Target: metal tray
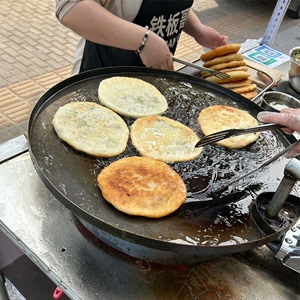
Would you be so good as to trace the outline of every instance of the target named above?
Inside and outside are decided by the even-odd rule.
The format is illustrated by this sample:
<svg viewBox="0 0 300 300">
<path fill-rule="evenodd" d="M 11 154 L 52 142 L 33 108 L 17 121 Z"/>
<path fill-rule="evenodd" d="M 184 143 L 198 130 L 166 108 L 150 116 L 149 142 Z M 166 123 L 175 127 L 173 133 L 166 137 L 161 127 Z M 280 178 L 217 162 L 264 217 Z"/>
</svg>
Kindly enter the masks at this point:
<svg viewBox="0 0 300 300">
<path fill-rule="evenodd" d="M 257 104 L 261 104 L 261 95 L 266 91 L 270 89 L 274 86 L 275 82 L 273 78 L 267 73 L 265 71 L 259 70 L 259 69 L 249 65 L 246 66 L 249 68 L 248 71 L 250 74 L 250 78 L 257 86 L 257 91 L 258 93 L 251 101 Z M 176 64 L 175 66 L 177 66 L 177 71 L 178 71 L 183 74 L 186 74 L 198 77 L 200 77 L 199 72 L 199 71 L 191 67 L 187 67 L 179 68 L 180 64 Z M 192 63 L 194 63 L 201 66 L 203 62 L 199 60 L 197 60 Z"/>
<path fill-rule="evenodd" d="M 260 105 L 261 101 L 260 97 L 261 97 L 262 94 L 273 87 L 275 83 L 274 79 L 268 74 L 267 73 L 252 66 L 246 65 L 249 67 L 248 72 L 250 73 L 250 77 L 254 83 L 258 86 L 257 91 L 258 92 L 257 96 L 252 99 L 253 102 Z"/>
</svg>

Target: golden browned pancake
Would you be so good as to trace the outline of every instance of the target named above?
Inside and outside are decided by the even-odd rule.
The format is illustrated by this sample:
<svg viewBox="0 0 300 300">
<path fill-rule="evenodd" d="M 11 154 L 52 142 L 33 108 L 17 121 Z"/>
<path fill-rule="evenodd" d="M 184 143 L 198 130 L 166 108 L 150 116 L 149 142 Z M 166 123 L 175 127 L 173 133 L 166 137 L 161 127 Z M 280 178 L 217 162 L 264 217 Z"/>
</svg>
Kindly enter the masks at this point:
<svg viewBox="0 0 300 300">
<path fill-rule="evenodd" d="M 95 103 L 89 102 L 71 102 L 59 108 L 55 114 L 52 122 L 57 135 L 64 141 L 77 150 L 94 156 L 105 157 L 112 157 L 120 154 L 125 150 L 129 136 L 129 130 L 126 124 L 122 118 L 114 112 L 107 108 Z"/>
<path fill-rule="evenodd" d="M 159 218 L 170 214 L 176 210 L 182 205 L 186 198 L 186 186 L 179 174 L 169 167 L 166 163 L 147 157 L 127 157 L 112 163 L 101 171 L 97 178 L 98 184 L 102 192 L 103 197 L 117 209 L 129 215 L 142 216 L 152 218 Z"/>
<path fill-rule="evenodd" d="M 248 71 L 249 68 L 246 66 L 241 66 L 237 67 L 227 68 L 219 70 L 220 72 L 227 73 L 234 71 L 240 71 L 238 70 L 244 71 Z"/>
<path fill-rule="evenodd" d="M 123 116 L 129 116 L 135 118 L 152 115 L 159 115 L 167 110 L 168 106 L 167 102 L 165 98 L 156 87 L 149 83 L 140 79 L 128 77 L 115 76 L 101 81 L 98 90 L 98 96 L 101 103 L 112 110 Z"/>
<path fill-rule="evenodd" d="M 258 95 L 258 92 L 256 91 L 253 91 L 249 92 L 241 93 L 240 95 L 250 100 L 251 100 Z"/>
<path fill-rule="evenodd" d="M 204 63 L 203 66 L 206 67 L 210 67 L 216 65 L 230 62 L 235 61 L 243 61 L 244 59 L 243 55 L 239 53 L 231 53 L 233 54 L 229 54 L 219 57 L 217 57 Z"/>
<path fill-rule="evenodd" d="M 199 138 L 193 130 L 179 122 L 166 117 L 158 116 L 150 116 L 137 119 L 131 127 L 130 137 L 134 146 L 139 152 L 141 155 L 151 157 L 166 162 L 180 162 L 192 160 L 201 154 L 203 148 L 195 148 L 195 144 L 198 142 Z"/>
<path fill-rule="evenodd" d="M 235 67 L 222 69 L 218 70 L 220 72 L 227 73 L 235 71 L 248 71 L 248 67 L 246 66 L 238 66 L 240 67 Z M 211 74 L 204 72 L 203 71 L 202 78 L 205 78 L 211 76 Z"/>
<path fill-rule="evenodd" d="M 223 56 L 227 54 L 233 53 L 237 53 L 240 50 L 241 46 L 240 44 L 228 44 L 216 48 L 212 50 L 201 55 L 201 60 L 204 62 L 211 60 L 216 57 Z"/>
<path fill-rule="evenodd" d="M 220 84 L 218 83 L 223 83 L 239 81 L 247 78 L 251 76 L 250 75 L 248 72 L 244 71 L 231 71 L 233 72 L 228 72 L 229 78 L 223 79 L 218 78 L 214 76 L 207 76 L 205 80 L 215 83 Z"/>
<path fill-rule="evenodd" d="M 228 129 L 239 128 L 246 128 L 259 125 L 258 124 L 257 120 L 251 116 L 248 112 L 230 106 L 214 105 L 204 109 L 199 113 L 198 122 L 204 134 L 207 135 L 220 131 Z M 252 133 L 250 134 L 242 135 L 225 139 L 216 143 L 227 148 L 235 148 L 237 149 L 245 147 L 250 144 L 256 141 L 260 133 Z"/>
<path fill-rule="evenodd" d="M 239 94 L 251 92 L 257 89 L 257 85 L 253 83 L 252 84 L 242 87 L 235 88 L 231 89 L 233 91 Z"/>
<path fill-rule="evenodd" d="M 236 61 L 232 60 L 234 61 L 230 61 L 226 63 L 222 63 L 211 66 L 210 69 L 216 70 L 220 70 L 228 68 L 238 67 L 242 66 L 246 66 L 246 62 L 244 60 Z"/>
<path fill-rule="evenodd" d="M 246 86 L 252 83 L 252 80 L 249 78 L 247 78 L 239 81 L 224 83 L 219 83 L 219 85 L 229 89 L 235 88 L 242 87 Z"/>
<path fill-rule="evenodd" d="M 231 76 L 226 79 L 221 79 L 211 75 L 206 72 L 201 72 L 201 77 L 211 82 L 218 84 L 235 92 L 241 94 L 245 97 L 249 99 L 253 99 L 257 93 L 256 88 L 258 87 L 252 82 L 251 75 L 248 71 L 248 68 L 242 54 L 238 53 L 240 46 L 239 44 L 227 44 L 229 45 L 222 46 L 202 55 L 201 58 L 204 62 L 203 66 L 208 68 L 222 72 Z M 237 48 L 237 51 L 233 50 Z"/>
</svg>

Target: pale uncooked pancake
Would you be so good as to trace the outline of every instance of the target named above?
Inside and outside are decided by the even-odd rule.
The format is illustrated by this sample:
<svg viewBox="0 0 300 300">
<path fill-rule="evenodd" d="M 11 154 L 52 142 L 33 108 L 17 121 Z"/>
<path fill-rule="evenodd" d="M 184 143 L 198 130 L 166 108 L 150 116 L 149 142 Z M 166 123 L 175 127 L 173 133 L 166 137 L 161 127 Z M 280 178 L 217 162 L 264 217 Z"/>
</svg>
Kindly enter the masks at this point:
<svg viewBox="0 0 300 300">
<path fill-rule="evenodd" d="M 129 136 L 129 130 L 126 124 L 122 118 L 114 112 L 107 108 L 95 103 L 89 102 L 71 102 L 59 108 L 55 114 L 52 122 L 55 130 L 60 139 L 61 139 L 77 150 L 93 156 L 106 157 L 112 157 L 120 154 L 125 150 Z"/>
<path fill-rule="evenodd" d="M 103 197 L 117 209 L 127 214 L 152 218 L 159 218 L 170 214 L 176 210 L 182 205 L 186 198 L 186 186 L 179 174 L 169 167 L 166 163 L 147 157 L 127 157 L 112 163 L 101 171 L 97 178 L 98 184 L 102 192 Z"/>
<path fill-rule="evenodd" d="M 199 141 L 197 134 L 190 128 L 179 122 L 166 117 L 158 116 L 150 116 L 137 119 L 131 127 L 130 138 L 131 136 L 132 143 L 141 155 L 151 157 L 166 162 L 178 162 L 189 161 L 199 156 L 202 152 L 202 148 L 195 148 L 195 144 Z"/>
<path fill-rule="evenodd" d="M 198 122 L 204 134 L 207 135 L 220 131 L 232 128 L 246 128 L 258 125 L 258 121 L 247 112 L 230 106 L 214 105 L 204 109 L 199 113 Z M 245 147 L 250 144 L 256 141 L 260 134 L 261 133 L 252 133 L 250 134 L 242 135 L 225 139 L 216 143 L 222 146 L 229 148 L 235 148 L 237 149 Z"/>
<path fill-rule="evenodd" d="M 135 78 L 116 76 L 101 81 L 98 90 L 98 96 L 101 103 L 102 104 L 123 116 L 129 116 L 135 118 L 152 115 L 159 115 L 166 111 L 168 107 L 168 104 L 165 98 L 156 87 L 149 83 L 139 79 Z"/>
</svg>

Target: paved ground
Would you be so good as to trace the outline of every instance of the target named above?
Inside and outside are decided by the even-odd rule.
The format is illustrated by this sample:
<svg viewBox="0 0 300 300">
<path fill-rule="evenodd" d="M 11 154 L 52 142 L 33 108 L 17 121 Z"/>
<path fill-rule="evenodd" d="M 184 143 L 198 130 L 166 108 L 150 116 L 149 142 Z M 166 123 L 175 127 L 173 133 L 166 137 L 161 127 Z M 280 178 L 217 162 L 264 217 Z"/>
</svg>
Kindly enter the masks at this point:
<svg viewBox="0 0 300 300">
<path fill-rule="evenodd" d="M 0 143 L 26 132 L 28 118 L 34 105 L 41 95 L 54 85 L 69 76 L 73 60 L 73 55 L 77 42 L 77 36 L 58 22 L 54 15 L 55 7 L 55 1 L 21 0 L 10 1 L 0 0 Z M 241 43 L 248 39 L 256 39 L 263 36 L 273 11 L 276 4 L 275 0 L 256 1 L 248 0 L 194 0 L 194 9 L 202 22 L 215 28 L 229 37 L 229 41 Z M 176 55 L 180 57 L 191 61 L 199 57 L 203 50 L 188 36 L 182 35 Z M 280 27 L 280 32 L 299 25 L 299 21 L 286 16 Z"/>
</svg>

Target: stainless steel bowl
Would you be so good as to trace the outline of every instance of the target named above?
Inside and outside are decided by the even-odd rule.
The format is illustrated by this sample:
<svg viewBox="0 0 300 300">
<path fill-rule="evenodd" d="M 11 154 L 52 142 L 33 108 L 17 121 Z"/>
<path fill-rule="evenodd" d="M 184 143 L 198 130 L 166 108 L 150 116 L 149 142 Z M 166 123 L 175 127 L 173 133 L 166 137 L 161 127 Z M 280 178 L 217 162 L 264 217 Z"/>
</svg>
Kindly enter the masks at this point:
<svg viewBox="0 0 300 300">
<path fill-rule="evenodd" d="M 269 111 L 273 111 L 278 112 L 282 109 L 285 108 L 300 108 L 300 101 L 294 97 L 290 95 L 281 92 L 273 91 L 269 91 L 271 92 L 266 92 L 262 95 L 262 99 L 261 106 L 265 109 Z"/>
<path fill-rule="evenodd" d="M 297 63 L 293 58 L 293 54 L 294 56 L 296 52 L 300 52 L 300 46 L 299 46 L 291 49 L 289 53 L 290 58 L 289 69 L 289 82 L 291 86 L 296 92 L 300 93 L 300 64 L 299 62 Z"/>
</svg>

